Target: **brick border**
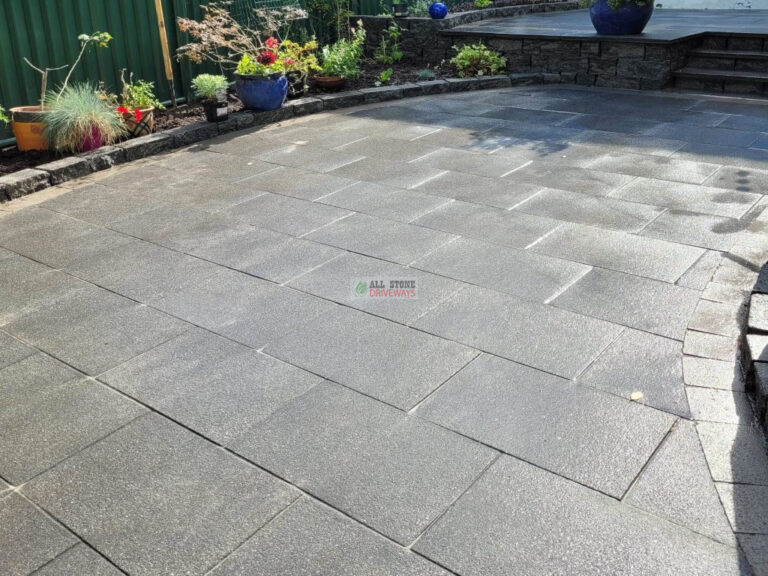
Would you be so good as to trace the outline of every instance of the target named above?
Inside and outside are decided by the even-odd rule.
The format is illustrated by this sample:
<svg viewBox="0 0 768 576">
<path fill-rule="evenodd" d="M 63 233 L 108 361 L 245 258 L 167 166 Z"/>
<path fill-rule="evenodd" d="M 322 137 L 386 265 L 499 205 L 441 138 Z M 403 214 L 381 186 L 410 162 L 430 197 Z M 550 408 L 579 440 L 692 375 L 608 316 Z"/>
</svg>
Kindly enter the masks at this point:
<svg viewBox="0 0 768 576">
<path fill-rule="evenodd" d="M 436 80 L 334 93 L 288 101 L 283 107 L 277 110 L 264 112 L 243 111 L 231 114 L 228 120 L 220 123 L 200 122 L 129 140 L 114 146 L 106 146 L 93 151 L 68 157 L 31 168 L 24 169 L 0 178 L 0 204 L 32 193 L 53 186 L 128 162 L 186 146 L 224 134 L 255 127 L 264 126 L 297 117 L 361 105 L 377 103 L 405 98 L 466 91 L 503 88 L 522 85 L 560 83 L 560 75 L 537 73 L 533 74 L 517 74 L 459 79 Z"/>
</svg>

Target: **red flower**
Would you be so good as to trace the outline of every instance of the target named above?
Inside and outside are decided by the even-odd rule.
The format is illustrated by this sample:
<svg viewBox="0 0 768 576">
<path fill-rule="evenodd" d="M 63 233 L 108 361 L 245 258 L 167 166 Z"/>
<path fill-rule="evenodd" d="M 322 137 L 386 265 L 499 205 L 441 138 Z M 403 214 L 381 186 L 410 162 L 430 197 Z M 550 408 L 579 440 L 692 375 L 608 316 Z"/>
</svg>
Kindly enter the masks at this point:
<svg viewBox="0 0 768 576">
<path fill-rule="evenodd" d="M 129 114 L 129 110 L 124 106 L 120 106 L 117 108 L 117 112 L 121 114 Z"/>
<path fill-rule="evenodd" d="M 269 37 L 265 42 L 265 44 L 268 48 L 273 49 L 273 50 L 278 48 L 279 43 L 277 39 L 273 37 Z"/>
<path fill-rule="evenodd" d="M 140 122 L 143 116 L 143 115 L 140 109 L 135 109 L 133 113 L 135 123 L 139 123 Z"/>
<path fill-rule="evenodd" d="M 276 60 L 276 56 L 274 52 L 268 50 L 264 50 L 259 54 L 257 58 L 258 62 L 266 66 L 274 64 Z"/>
</svg>

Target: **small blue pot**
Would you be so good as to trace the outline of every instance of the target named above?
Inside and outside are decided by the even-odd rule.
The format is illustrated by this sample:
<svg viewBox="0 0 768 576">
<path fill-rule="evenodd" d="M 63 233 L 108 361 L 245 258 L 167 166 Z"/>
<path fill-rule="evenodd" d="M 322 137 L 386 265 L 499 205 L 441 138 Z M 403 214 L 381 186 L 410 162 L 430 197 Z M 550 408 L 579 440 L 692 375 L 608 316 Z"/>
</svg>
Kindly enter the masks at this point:
<svg viewBox="0 0 768 576">
<path fill-rule="evenodd" d="M 247 76 L 235 75 L 235 86 L 238 97 L 246 108 L 250 110 L 265 111 L 279 109 L 283 104 L 287 96 L 289 85 L 288 79 L 281 72 L 270 76 Z"/>
<path fill-rule="evenodd" d="M 448 13 L 448 7 L 444 3 L 438 2 L 433 2 L 429 7 L 429 14 L 432 19 L 441 19 L 445 18 Z"/>
<path fill-rule="evenodd" d="M 654 9 L 653 2 L 646 5 L 639 5 L 632 2 L 626 4 L 616 11 L 608 5 L 608 0 L 595 0 L 590 8 L 590 15 L 593 25 L 598 33 L 602 35 L 632 35 L 641 33 L 650 19 Z"/>
</svg>

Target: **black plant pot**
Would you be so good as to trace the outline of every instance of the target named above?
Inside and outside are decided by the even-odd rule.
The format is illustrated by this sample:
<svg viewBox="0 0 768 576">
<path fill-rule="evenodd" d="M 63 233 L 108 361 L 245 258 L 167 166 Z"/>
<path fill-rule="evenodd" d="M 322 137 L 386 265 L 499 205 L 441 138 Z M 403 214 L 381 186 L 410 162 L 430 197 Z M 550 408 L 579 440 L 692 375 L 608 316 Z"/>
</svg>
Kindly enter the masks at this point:
<svg viewBox="0 0 768 576">
<path fill-rule="evenodd" d="M 210 122 L 220 122 L 228 119 L 228 104 L 226 100 L 221 101 L 215 100 L 217 101 L 207 101 L 202 104 L 204 108 L 207 121 Z"/>
<path fill-rule="evenodd" d="M 405 18 L 409 16 L 409 11 L 407 3 L 394 3 L 392 6 L 392 12 L 394 17 Z"/>
</svg>

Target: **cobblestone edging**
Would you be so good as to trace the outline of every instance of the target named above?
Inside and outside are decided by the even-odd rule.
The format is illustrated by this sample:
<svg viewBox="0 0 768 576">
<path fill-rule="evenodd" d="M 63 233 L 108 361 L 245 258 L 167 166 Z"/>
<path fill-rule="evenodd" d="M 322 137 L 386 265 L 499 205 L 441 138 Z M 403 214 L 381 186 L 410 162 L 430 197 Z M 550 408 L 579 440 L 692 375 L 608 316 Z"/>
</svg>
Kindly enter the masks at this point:
<svg viewBox="0 0 768 576">
<path fill-rule="evenodd" d="M 420 17 L 397 18 L 396 20 L 402 31 L 400 46 L 405 61 L 416 62 L 426 65 L 439 65 L 441 61 L 449 59 L 454 55 L 452 47 L 455 43 L 455 39 L 445 35 L 444 32 L 461 25 L 469 24 L 483 20 L 518 16 L 537 13 L 577 9 L 579 4 L 574 0 L 497 0 L 493 8 L 450 14 L 442 20 Z M 350 17 L 351 23 L 361 20 L 366 31 L 366 40 L 365 49 L 367 54 L 372 55 L 381 41 L 383 31 L 390 25 L 392 18 L 388 16 L 358 16 Z"/>
<path fill-rule="evenodd" d="M 335 93 L 289 101 L 280 109 L 267 112 L 244 111 L 232 114 L 226 122 L 217 123 L 200 122 L 133 139 L 117 145 L 100 148 L 94 151 L 65 158 L 0 177 L 0 203 L 4 202 L 121 164 L 185 146 L 226 133 L 270 124 L 301 116 L 355 106 L 405 98 L 461 91 L 504 88 L 519 85 L 556 83 L 560 81 L 559 75 L 544 74 L 513 74 L 507 75 L 473 78 L 437 80 Z"/>
<path fill-rule="evenodd" d="M 768 507 L 768 484 L 765 473 L 768 457 L 765 433 L 768 429 L 768 266 L 768 247 L 764 234 L 768 226 L 768 211 L 754 219 L 740 242 L 723 255 L 700 299 L 687 327 L 683 349 L 683 375 L 692 415 L 709 465 L 711 476 L 740 546 L 756 575 L 768 574 L 768 536 L 763 528 Z"/>
</svg>

